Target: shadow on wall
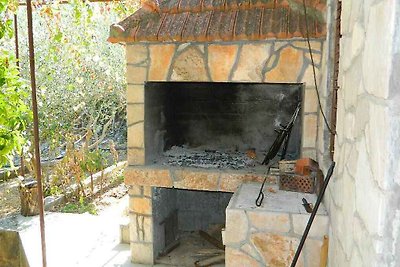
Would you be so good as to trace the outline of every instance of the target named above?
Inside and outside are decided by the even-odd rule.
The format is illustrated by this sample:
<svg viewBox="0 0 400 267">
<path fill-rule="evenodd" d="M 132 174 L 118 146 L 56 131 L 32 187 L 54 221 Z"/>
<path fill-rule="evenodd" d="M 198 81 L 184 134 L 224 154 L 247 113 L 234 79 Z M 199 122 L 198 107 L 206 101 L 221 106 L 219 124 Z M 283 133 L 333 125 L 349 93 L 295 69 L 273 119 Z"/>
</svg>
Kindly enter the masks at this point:
<svg viewBox="0 0 400 267">
<path fill-rule="evenodd" d="M 19 233 L 15 231 L 11 231 L 1 230 L 0 233 L 0 266 L 10 266 L 29 267 L 23 247 L 20 238 Z"/>
</svg>

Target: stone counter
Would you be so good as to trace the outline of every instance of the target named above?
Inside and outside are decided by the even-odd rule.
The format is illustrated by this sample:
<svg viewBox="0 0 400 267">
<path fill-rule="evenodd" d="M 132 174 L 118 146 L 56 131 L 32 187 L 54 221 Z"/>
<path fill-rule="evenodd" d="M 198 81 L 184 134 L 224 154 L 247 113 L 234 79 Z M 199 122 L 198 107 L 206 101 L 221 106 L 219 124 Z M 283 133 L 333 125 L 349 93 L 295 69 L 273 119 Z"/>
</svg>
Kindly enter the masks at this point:
<svg viewBox="0 0 400 267">
<path fill-rule="evenodd" d="M 226 247 L 226 266 L 230 267 L 241 266 L 290 266 L 292 260 L 299 244 L 300 240 L 309 218 L 310 214 L 306 212 L 302 204 L 303 197 L 312 203 L 316 203 L 316 195 L 276 190 L 264 190 L 265 198 L 261 207 L 256 207 L 255 202 L 260 186 L 258 183 L 246 183 L 241 186 L 233 196 L 226 210 L 226 225 L 225 238 L 224 242 Z M 328 225 L 329 221 L 325 207 L 321 204 L 310 231 L 302 253 L 296 266 L 303 266 L 308 267 L 315 266 L 319 266 L 320 254 L 324 236 L 328 234 Z"/>
</svg>

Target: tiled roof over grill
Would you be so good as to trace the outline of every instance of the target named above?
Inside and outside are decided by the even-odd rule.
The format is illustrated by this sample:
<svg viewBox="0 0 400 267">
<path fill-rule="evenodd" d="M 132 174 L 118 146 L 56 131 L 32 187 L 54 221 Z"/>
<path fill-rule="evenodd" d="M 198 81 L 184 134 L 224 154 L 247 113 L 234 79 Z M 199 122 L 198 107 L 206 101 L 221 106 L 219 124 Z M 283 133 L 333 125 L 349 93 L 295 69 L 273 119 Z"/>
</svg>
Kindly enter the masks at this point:
<svg viewBox="0 0 400 267">
<path fill-rule="evenodd" d="M 306 38 L 306 29 L 302 3 L 303 0 L 164 0 L 157 4 L 150 0 L 139 10 L 124 20 L 111 26 L 109 41 L 114 43 L 119 42 L 138 42 L 143 41 L 158 42 L 169 41 L 176 42 L 199 41 L 222 41 L 251 40 L 299 38 Z M 326 35 L 326 25 L 323 18 L 327 0 L 306 0 L 308 17 L 309 32 L 310 38 L 318 38 Z"/>
</svg>

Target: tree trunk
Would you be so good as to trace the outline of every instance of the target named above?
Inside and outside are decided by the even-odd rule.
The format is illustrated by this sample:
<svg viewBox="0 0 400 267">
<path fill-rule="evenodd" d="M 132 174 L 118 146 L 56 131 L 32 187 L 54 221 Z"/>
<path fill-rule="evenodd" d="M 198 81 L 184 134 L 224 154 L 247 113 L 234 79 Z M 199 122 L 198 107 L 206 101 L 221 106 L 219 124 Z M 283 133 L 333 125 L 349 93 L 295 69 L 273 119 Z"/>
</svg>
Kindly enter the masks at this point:
<svg viewBox="0 0 400 267">
<path fill-rule="evenodd" d="M 39 214 L 38 195 L 38 191 L 37 182 L 34 180 L 26 180 L 21 183 L 20 188 L 21 211 L 22 216 L 32 216 L 37 215 Z"/>
</svg>

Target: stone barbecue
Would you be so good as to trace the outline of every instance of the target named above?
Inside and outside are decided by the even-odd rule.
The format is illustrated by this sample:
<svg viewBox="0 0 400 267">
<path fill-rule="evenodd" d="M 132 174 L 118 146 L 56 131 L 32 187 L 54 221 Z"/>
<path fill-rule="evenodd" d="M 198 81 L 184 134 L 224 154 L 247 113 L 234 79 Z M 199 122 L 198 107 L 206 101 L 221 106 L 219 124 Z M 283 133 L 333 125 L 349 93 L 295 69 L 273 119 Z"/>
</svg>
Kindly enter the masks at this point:
<svg viewBox="0 0 400 267">
<path fill-rule="evenodd" d="M 317 129 L 317 103 L 313 85 L 312 67 L 305 36 L 304 16 L 285 1 L 275 0 L 257 1 L 208 1 L 164 0 L 159 3 L 145 2 L 137 12 L 119 23 L 111 26 L 109 42 L 126 43 L 127 77 L 128 144 L 128 167 L 125 173 L 125 183 L 130 186 L 130 238 L 132 261 L 138 263 L 153 264 L 159 255 L 178 237 L 181 231 L 204 230 L 206 224 L 225 224 L 225 211 L 232 193 L 244 182 L 262 182 L 265 177 L 265 167 L 259 164 L 276 135 L 273 129 L 288 122 L 298 102 L 302 103 L 301 114 L 294 127 L 287 155 L 292 158 L 303 156 L 315 158 Z M 325 8 L 324 1 L 307 1 L 311 14 L 309 18 L 309 31 L 314 59 L 318 72 L 321 65 L 321 57 L 324 47 L 325 25 L 317 19 Z M 188 224 L 192 217 L 203 221 L 202 225 Z M 271 175 L 267 180 L 267 184 L 277 184 L 277 178 Z M 219 205 L 212 205 L 207 199 L 215 200 Z M 187 202 L 187 206 L 181 206 L 182 201 Z"/>
</svg>

